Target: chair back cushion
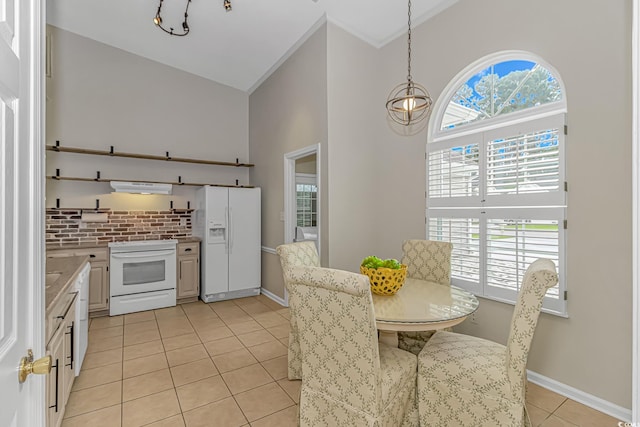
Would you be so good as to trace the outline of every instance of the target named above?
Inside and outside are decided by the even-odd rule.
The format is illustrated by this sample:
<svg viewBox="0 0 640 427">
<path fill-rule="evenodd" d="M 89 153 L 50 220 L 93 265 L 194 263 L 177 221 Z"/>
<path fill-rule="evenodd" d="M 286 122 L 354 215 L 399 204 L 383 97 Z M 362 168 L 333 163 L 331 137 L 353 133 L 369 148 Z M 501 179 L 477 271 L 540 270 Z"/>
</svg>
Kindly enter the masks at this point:
<svg viewBox="0 0 640 427">
<path fill-rule="evenodd" d="M 545 294 L 547 290 L 557 284 L 558 278 L 555 265 L 550 259 L 538 259 L 531 264 L 524 274 L 522 284 L 514 310 L 509 337 L 507 343 L 505 362 L 509 381 L 512 387 L 513 397 L 524 401 L 525 385 L 524 379 L 528 354 Z"/>
<path fill-rule="evenodd" d="M 380 403 L 380 365 L 374 312 L 368 277 L 359 274 L 338 270 L 316 267 L 292 267 L 289 271 L 290 305 L 296 319 L 302 355 L 302 369 L 303 385 L 363 412 L 371 414 L 375 413 Z"/>
<path fill-rule="evenodd" d="M 405 240 L 402 247 L 403 251 L 402 264 L 407 265 L 407 276 L 413 278 L 430 281 L 438 283 L 450 285 L 451 271 L 451 256 L 453 245 L 447 242 L 424 240 Z"/>
<path fill-rule="evenodd" d="M 289 290 L 288 278 L 290 268 L 297 266 L 320 266 L 319 257 L 315 243 L 311 241 L 305 241 L 288 244 L 284 244 L 277 247 L 276 250 L 280 258 L 284 282 L 286 289 Z M 298 335 L 295 314 L 291 310 L 290 323 L 290 328 L 288 352 L 288 377 L 290 380 L 301 379 L 302 375 L 302 367 L 300 345 L 298 339 Z"/>
<path fill-rule="evenodd" d="M 280 258 L 280 261 L 284 276 L 287 276 L 286 270 L 291 267 L 298 266 L 309 266 L 320 267 L 320 262 L 316 246 L 313 241 L 304 241 L 280 245 L 275 249 Z"/>
</svg>

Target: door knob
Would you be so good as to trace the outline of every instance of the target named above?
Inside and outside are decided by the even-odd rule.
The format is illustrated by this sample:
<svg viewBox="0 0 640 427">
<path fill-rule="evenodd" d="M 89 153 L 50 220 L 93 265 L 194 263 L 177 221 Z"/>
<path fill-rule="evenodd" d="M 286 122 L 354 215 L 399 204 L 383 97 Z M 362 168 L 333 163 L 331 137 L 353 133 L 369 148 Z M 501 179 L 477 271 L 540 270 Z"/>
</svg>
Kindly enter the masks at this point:
<svg viewBox="0 0 640 427">
<path fill-rule="evenodd" d="M 29 348 L 27 356 L 22 358 L 20 364 L 18 374 L 20 384 L 24 382 L 29 374 L 38 374 L 40 375 L 47 374 L 51 371 L 52 359 L 50 355 L 46 356 L 34 361 L 33 358 L 33 352 Z"/>
</svg>

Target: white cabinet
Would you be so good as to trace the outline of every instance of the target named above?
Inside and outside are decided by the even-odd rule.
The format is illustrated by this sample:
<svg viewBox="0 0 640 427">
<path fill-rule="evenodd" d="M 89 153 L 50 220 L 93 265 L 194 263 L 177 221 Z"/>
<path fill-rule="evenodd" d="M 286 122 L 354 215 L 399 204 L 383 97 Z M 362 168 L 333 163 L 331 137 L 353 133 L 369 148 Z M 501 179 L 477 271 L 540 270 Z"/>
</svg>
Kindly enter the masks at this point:
<svg viewBox="0 0 640 427">
<path fill-rule="evenodd" d="M 93 261 L 91 264 L 91 269 L 89 283 L 89 312 L 105 310 L 109 310 L 109 269 L 107 261 Z"/>
<path fill-rule="evenodd" d="M 52 359 L 52 367 L 47 379 L 46 397 L 47 405 L 47 427 L 56 427 L 61 424 L 64 408 L 63 389 L 64 377 L 64 370 L 62 367 L 64 360 L 64 328 L 59 327 L 47 345 L 47 350 Z"/>
<path fill-rule="evenodd" d="M 57 427 L 61 425 L 65 407 L 75 378 L 74 341 L 74 333 L 77 293 L 73 292 L 65 295 L 51 310 L 50 319 L 54 319 L 56 325 L 48 325 L 47 329 L 54 332 L 47 344 L 47 350 L 52 358 L 52 368 L 50 373 L 47 377 L 46 400 L 48 409 L 47 418 L 48 427 Z"/>
<path fill-rule="evenodd" d="M 189 243 L 179 243 L 177 246 L 177 264 L 178 268 L 177 275 L 177 299 L 192 298 L 197 298 L 199 294 L 200 289 L 199 242 L 191 242 Z"/>
</svg>

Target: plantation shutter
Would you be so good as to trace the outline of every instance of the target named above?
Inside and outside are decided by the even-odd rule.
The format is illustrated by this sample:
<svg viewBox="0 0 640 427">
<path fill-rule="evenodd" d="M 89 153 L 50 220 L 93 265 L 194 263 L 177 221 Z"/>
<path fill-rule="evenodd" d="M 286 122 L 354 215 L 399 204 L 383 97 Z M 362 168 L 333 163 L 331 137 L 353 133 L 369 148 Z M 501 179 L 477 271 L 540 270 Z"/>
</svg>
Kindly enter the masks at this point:
<svg viewBox="0 0 640 427">
<path fill-rule="evenodd" d="M 484 193 L 485 206 L 556 206 L 565 204 L 564 183 L 564 113 L 553 116 L 508 126 L 483 133 L 484 154 L 486 155 L 486 168 Z"/>
<path fill-rule="evenodd" d="M 452 284 L 469 290 L 477 295 L 507 302 L 515 302 L 526 268 L 537 258 L 551 259 L 559 269 L 560 283 L 548 291 L 542 309 L 559 314 L 567 313 L 564 298 L 565 283 L 564 248 L 565 234 L 564 225 L 566 201 L 565 190 L 565 157 L 564 113 L 550 116 L 535 119 L 461 136 L 450 135 L 445 139 L 429 143 L 427 151 L 427 239 L 453 242 L 451 269 Z"/>
<path fill-rule="evenodd" d="M 505 301 L 515 301 L 521 285 L 524 273 L 530 264 L 538 258 L 544 258 L 552 260 L 562 275 L 565 270 L 564 261 L 559 255 L 564 252 L 564 231 L 563 226 L 564 208 L 541 208 L 539 209 L 497 209 L 487 212 L 485 221 L 486 225 L 485 240 L 485 266 L 484 294 L 495 299 Z M 561 311 L 563 306 L 559 284 L 547 291 L 543 307 L 555 311 Z"/>
<path fill-rule="evenodd" d="M 442 211 L 440 216 L 429 218 L 427 234 L 429 240 L 449 241 L 453 244 L 451 263 L 451 271 L 452 283 L 458 286 L 463 287 L 477 294 L 481 293 L 480 278 L 481 271 L 480 264 L 480 225 L 478 216 L 466 211 Z"/>
</svg>

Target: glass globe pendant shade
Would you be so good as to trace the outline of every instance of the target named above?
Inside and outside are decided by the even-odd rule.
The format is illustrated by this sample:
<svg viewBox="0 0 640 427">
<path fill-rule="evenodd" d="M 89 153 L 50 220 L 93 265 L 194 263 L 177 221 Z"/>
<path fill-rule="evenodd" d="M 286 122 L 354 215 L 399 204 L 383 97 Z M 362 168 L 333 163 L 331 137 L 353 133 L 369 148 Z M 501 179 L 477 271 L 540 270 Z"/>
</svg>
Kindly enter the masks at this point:
<svg viewBox="0 0 640 427">
<path fill-rule="evenodd" d="M 386 107 L 389 117 L 395 122 L 404 126 L 408 126 L 418 122 L 428 116 L 432 105 L 432 99 L 427 91 L 422 85 L 414 83 L 411 79 L 393 88 L 386 102 Z"/>
</svg>

